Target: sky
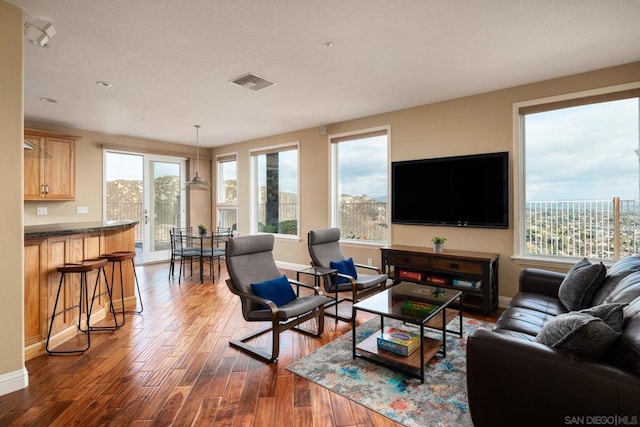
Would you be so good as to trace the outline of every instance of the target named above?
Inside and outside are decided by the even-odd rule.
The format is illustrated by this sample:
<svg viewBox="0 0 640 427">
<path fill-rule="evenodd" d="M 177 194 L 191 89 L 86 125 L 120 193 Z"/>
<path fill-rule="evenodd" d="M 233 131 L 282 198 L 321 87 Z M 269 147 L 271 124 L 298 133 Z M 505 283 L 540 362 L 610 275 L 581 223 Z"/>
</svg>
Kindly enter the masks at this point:
<svg viewBox="0 0 640 427">
<path fill-rule="evenodd" d="M 298 194 L 298 150 L 286 150 L 278 153 L 279 185 L 279 189 L 281 192 L 285 192 L 293 194 Z M 262 187 L 266 185 L 266 155 L 258 155 L 258 173 L 257 177 L 258 181 L 258 186 Z"/>
<path fill-rule="evenodd" d="M 385 135 L 340 143 L 338 148 L 339 156 L 341 184 L 340 193 L 355 196 L 367 195 L 371 197 L 387 197 L 387 144 Z M 280 170 L 279 179 L 280 190 L 291 193 L 296 194 L 298 190 L 297 183 L 297 171 L 298 153 L 294 150 L 279 152 L 279 166 Z M 259 156 L 258 161 L 259 167 L 258 186 L 265 186 L 265 156 Z"/>
<path fill-rule="evenodd" d="M 387 197 L 388 155 L 387 136 L 377 136 L 363 139 L 340 143 L 338 148 L 340 169 L 339 170 L 341 186 L 339 190 L 340 194 L 346 194 L 354 196 L 366 195 L 373 198 Z"/>
<path fill-rule="evenodd" d="M 129 180 L 143 180 L 143 161 L 144 157 L 141 155 L 118 153 L 107 153 L 107 161 L 108 167 L 105 168 L 107 181 L 112 181 L 120 179 Z M 154 179 L 163 176 L 174 176 L 178 174 L 179 170 L 177 163 L 157 161 L 154 164 Z"/>
<path fill-rule="evenodd" d="M 640 118 L 638 98 L 633 98 L 527 115 L 525 121 L 526 201 L 589 200 L 610 200 L 617 196 L 624 200 L 638 200 L 639 188 L 640 160 L 635 152 L 640 146 L 640 135 L 639 126 Z"/>
</svg>

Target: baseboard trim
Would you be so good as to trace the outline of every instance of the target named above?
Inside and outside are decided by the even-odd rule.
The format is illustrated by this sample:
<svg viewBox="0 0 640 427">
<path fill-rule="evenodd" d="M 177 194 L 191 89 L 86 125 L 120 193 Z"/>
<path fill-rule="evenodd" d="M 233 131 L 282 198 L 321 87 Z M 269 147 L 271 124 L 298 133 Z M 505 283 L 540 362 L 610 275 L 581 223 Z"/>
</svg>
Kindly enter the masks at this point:
<svg viewBox="0 0 640 427">
<path fill-rule="evenodd" d="M 276 264 L 279 268 L 287 270 L 296 271 L 302 270 L 310 267 L 310 264 L 304 265 L 306 264 L 289 263 L 291 262 L 276 261 Z"/>
<path fill-rule="evenodd" d="M 513 297 L 499 296 L 498 299 L 498 305 L 500 308 L 504 308 L 508 307 L 511 302 L 512 298 Z"/>
<path fill-rule="evenodd" d="M 58 346 L 74 337 L 80 333 L 76 324 L 72 324 L 52 335 L 50 339 L 50 348 L 54 349 Z M 41 355 L 46 354 L 46 337 L 44 339 L 25 347 L 25 360 L 30 360 Z M 107 310 L 103 307 L 95 310 L 91 315 L 90 322 L 94 324 L 106 318 Z M 137 298 L 135 297 L 127 297 L 125 300 L 125 310 L 136 308 Z M 116 310 L 120 310 L 121 300 L 114 300 L 114 304 Z M 81 321 L 81 326 L 86 330 L 86 319 L 83 317 Z"/>
<path fill-rule="evenodd" d="M 0 396 L 19 390 L 26 388 L 29 384 L 28 372 L 24 366 L 22 369 L 4 374 L 0 375 Z"/>
</svg>

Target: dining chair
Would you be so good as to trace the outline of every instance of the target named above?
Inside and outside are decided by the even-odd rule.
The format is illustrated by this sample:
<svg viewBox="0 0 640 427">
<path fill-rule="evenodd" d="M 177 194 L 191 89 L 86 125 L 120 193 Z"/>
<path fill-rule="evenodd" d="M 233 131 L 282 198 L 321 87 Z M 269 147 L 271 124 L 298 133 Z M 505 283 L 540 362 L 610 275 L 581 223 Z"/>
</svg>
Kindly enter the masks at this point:
<svg viewBox="0 0 640 427">
<path fill-rule="evenodd" d="M 186 275 L 186 268 L 185 263 L 188 259 L 190 263 L 190 273 L 193 274 L 193 257 L 199 258 L 200 254 L 200 249 L 192 246 L 192 235 L 191 228 L 175 228 L 170 230 L 171 248 L 171 256 L 169 274 L 170 278 L 173 277 L 175 268 L 174 263 L 179 261 L 179 284 L 181 284 L 181 279 L 183 272 L 184 267 Z"/>
<path fill-rule="evenodd" d="M 227 237 L 226 235 L 219 236 L 217 232 L 212 232 L 204 241 L 202 252 L 203 258 L 209 259 L 210 271 L 212 277 L 212 281 L 215 281 L 214 266 L 214 261 L 217 261 L 218 267 L 218 277 L 220 277 L 221 271 L 221 263 L 225 253 L 224 249 L 220 247 L 220 241 L 226 241 Z M 224 240 L 221 238 L 224 237 Z"/>
</svg>

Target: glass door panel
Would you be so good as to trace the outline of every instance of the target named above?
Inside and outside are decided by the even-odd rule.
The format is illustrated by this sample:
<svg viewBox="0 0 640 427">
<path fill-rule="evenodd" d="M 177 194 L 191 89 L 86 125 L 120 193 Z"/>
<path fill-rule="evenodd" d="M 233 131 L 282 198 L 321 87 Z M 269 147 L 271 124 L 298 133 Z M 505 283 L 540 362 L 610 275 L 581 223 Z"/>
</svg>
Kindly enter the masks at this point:
<svg viewBox="0 0 640 427">
<path fill-rule="evenodd" d="M 170 230 L 175 227 L 183 227 L 186 222 L 184 194 L 181 183 L 184 182 L 184 160 L 178 159 L 145 156 L 145 192 L 144 217 L 145 238 L 143 255 L 145 262 L 167 260 L 170 256 Z"/>
<path fill-rule="evenodd" d="M 182 227 L 186 224 L 185 205 L 185 192 L 180 184 L 184 181 L 184 159 L 109 151 L 105 151 L 104 159 L 105 181 L 105 208 L 104 217 L 106 221 L 119 220 L 137 220 L 138 224 L 135 229 L 136 263 L 168 260 L 170 256 L 169 230 L 173 227 Z"/>
<path fill-rule="evenodd" d="M 141 155 L 118 152 L 105 152 L 104 159 L 104 183 L 105 189 L 104 218 L 106 221 L 135 220 L 139 222 L 135 229 L 136 262 L 142 262 L 143 226 L 143 173 L 144 157 Z"/>
</svg>

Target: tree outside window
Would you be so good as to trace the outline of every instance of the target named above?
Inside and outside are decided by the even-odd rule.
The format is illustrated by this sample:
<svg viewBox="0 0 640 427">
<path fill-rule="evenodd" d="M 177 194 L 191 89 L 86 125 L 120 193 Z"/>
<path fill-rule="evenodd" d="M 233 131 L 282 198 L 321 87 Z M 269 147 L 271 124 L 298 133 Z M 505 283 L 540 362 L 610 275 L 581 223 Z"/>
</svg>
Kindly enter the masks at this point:
<svg viewBox="0 0 640 427">
<path fill-rule="evenodd" d="M 298 235 L 299 206 L 298 201 L 298 149 L 297 144 L 260 151 L 252 154 L 252 165 L 254 188 L 254 200 L 253 204 L 254 229 L 258 232 L 288 235 Z"/>
</svg>

